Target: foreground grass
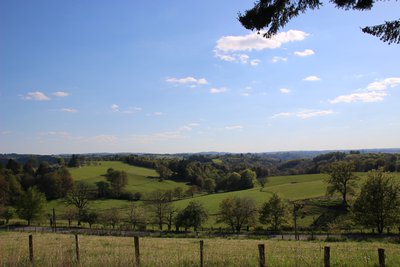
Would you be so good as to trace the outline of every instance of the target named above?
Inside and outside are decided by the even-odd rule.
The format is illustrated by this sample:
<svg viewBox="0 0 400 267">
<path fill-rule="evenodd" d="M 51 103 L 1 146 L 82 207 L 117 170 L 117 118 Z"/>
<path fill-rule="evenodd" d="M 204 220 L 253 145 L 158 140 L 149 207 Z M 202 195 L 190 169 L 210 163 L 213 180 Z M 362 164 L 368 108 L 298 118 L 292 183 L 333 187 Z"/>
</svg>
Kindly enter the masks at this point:
<svg viewBox="0 0 400 267">
<path fill-rule="evenodd" d="M 340 242 L 334 243 L 295 241 L 258 240 L 240 239 L 226 239 L 217 238 L 204 240 L 204 266 L 258 266 L 258 252 L 257 245 L 261 243 L 265 244 L 266 250 L 266 260 L 268 266 L 323 266 L 323 248 L 327 245 L 331 247 L 331 266 L 374 266 L 378 263 L 377 248 L 384 248 L 386 252 L 386 260 L 387 266 L 400 266 L 400 245 L 378 242 Z M 140 238 L 141 266 L 199 266 L 199 239 L 167 238 Z M 80 236 L 80 253 L 81 257 L 80 266 L 134 266 L 134 253 L 133 238 L 123 237 Z M 76 266 L 74 235 L 58 234 L 33 234 L 35 259 L 36 266 Z M 30 266 L 28 259 L 28 234 L 22 233 L 9 232 L 0 234 L 0 266 Z"/>
</svg>

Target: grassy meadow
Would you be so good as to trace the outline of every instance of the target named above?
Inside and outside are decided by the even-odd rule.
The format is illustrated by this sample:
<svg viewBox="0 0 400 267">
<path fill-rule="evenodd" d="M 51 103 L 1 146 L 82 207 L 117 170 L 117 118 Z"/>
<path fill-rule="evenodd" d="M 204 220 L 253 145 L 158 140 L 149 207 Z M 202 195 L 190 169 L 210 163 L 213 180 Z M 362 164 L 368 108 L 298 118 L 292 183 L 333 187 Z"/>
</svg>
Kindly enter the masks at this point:
<svg viewBox="0 0 400 267">
<path fill-rule="evenodd" d="M 182 209 L 188 205 L 190 201 L 196 200 L 202 203 L 208 212 L 212 215 L 218 212 L 219 203 L 228 196 L 250 197 L 254 199 L 259 206 L 264 202 L 268 200 L 273 193 L 277 193 L 284 198 L 290 200 L 296 200 L 323 197 L 326 191 L 326 184 L 324 181 L 326 174 L 308 174 L 304 175 L 278 176 L 269 177 L 264 189 L 258 186 L 252 189 L 230 192 L 211 194 L 198 194 L 193 197 L 174 201 L 173 203 L 177 208 Z M 118 170 L 124 170 L 128 175 L 128 183 L 126 190 L 133 193 L 138 192 L 145 194 L 157 189 L 173 189 L 176 187 L 181 187 L 185 190 L 189 187 L 184 183 L 167 180 L 159 183 L 156 171 L 146 168 L 138 167 L 115 161 L 102 161 L 97 165 L 92 165 L 79 168 L 70 168 L 70 173 L 75 181 L 86 181 L 94 186 L 96 182 L 105 180 L 104 175 L 109 167 Z M 90 202 L 90 208 L 100 211 L 109 209 L 114 207 L 123 209 L 129 205 L 129 201 L 112 199 L 96 200 Z M 66 206 L 63 200 L 49 201 L 46 209 L 50 212 L 54 207 L 59 215 L 65 211 Z M 299 220 L 300 226 L 308 226 L 316 215 L 311 215 Z M 213 226 L 217 227 L 222 226 L 215 223 L 215 217 L 211 215 L 205 227 L 209 227 Z M 367 173 L 356 173 L 360 177 L 359 184 L 361 185 L 365 179 Z M 400 173 L 394 173 L 395 177 L 400 180 Z"/>
<path fill-rule="evenodd" d="M 204 266 L 258 266 L 258 244 L 265 244 L 267 266 L 323 266 L 323 260 L 324 246 L 331 246 L 331 266 L 377 266 L 378 260 L 377 248 L 385 248 L 387 266 L 400 266 L 400 248 L 398 244 L 378 242 L 342 242 L 328 243 L 324 242 L 268 240 L 204 238 Z M 141 266 L 199 266 L 199 239 L 187 238 L 152 238 L 146 237 L 140 239 Z M 132 237 L 105 237 L 80 235 L 79 239 L 80 251 L 80 266 L 134 266 L 134 246 Z M 44 234 L 34 233 L 33 238 L 35 265 L 40 266 L 77 266 L 75 252 L 75 240 L 73 235 L 61 234 Z M 0 232 L 0 266 L 30 266 L 28 250 L 28 233 L 6 232 Z"/>
</svg>

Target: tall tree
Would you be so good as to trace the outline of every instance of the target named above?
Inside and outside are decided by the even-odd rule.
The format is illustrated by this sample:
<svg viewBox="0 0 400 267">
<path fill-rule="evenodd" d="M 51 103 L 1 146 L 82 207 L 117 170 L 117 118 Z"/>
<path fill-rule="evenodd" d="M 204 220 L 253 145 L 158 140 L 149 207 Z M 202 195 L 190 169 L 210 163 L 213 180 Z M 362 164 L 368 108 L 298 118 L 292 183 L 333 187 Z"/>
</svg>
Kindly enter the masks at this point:
<svg viewBox="0 0 400 267">
<path fill-rule="evenodd" d="M 204 207 L 200 202 L 192 201 L 191 201 L 186 208 L 179 212 L 177 218 L 177 226 L 181 226 L 187 228 L 193 227 L 195 232 L 203 224 L 207 221 L 208 217 L 208 215 Z"/>
<path fill-rule="evenodd" d="M 111 190 L 112 194 L 116 197 L 120 197 L 122 193 L 124 188 L 127 184 L 128 182 L 127 173 L 124 171 L 118 171 L 110 169 L 107 172 L 106 176 L 108 181 L 110 182 Z"/>
<path fill-rule="evenodd" d="M 17 213 L 20 218 L 27 220 L 28 226 L 31 224 L 32 220 L 40 219 L 43 215 L 44 211 L 44 208 L 46 201 L 45 195 L 41 192 L 35 187 L 32 187 L 22 194 L 17 202 Z"/>
<path fill-rule="evenodd" d="M 254 200 L 250 198 L 246 197 L 241 198 L 236 196 L 232 196 L 222 200 L 219 206 L 219 211 L 217 215 L 217 223 L 225 223 L 231 227 L 232 231 L 240 232 L 242 226 L 254 224 L 256 220 L 257 211 Z"/>
<path fill-rule="evenodd" d="M 90 192 L 88 184 L 82 182 L 78 182 L 73 189 L 66 197 L 66 204 L 68 205 L 72 205 L 76 207 L 78 211 L 78 225 L 82 224 L 81 223 L 81 219 L 89 203 Z"/>
<path fill-rule="evenodd" d="M 356 183 L 359 178 L 354 174 L 354 165 L 352 162 L 338 161 L 340 162 L 335 162 L 331 164 L 327 171 L 329 175 L 324 182 L 328 183 L 327 192 L 328 195 L 331 195 L 337 192 L 341 194 L 343 207 L 348 207 L 347 199 L 348 195 L 352 195 L 356 192 L 353 190 L 357 187 L 357 183 Z"/>
<path fill-rule="evenodd" d="M 157 190 L 152 192 L 147 196 L 147 201 L 145 202 L 148 207 L 148 209 L 152 216 L 153 220 L 154 223 L 158 225 L 159 229 L 162 230 L 163 225 L 168 221 L 167 219 L 171 209 L 172 209 L 171 200 L 172 199 L 168 196 L 170 195 L 166 193 L 166 191 L 161 190 Z"/>
<path fill-rule="evenodd" d="M 376 227 L 378 233 L 382 233 L 385 227 L 389 227 L 395 224 L 400 224 L 400 184 L 394 180 L 390 174 L 383 171 L 383 169 L 378 170 L 373 170 L 368 173 L 368 177 L 366 183 L 362 186 L 360 194 L 354 204 L 354 212 L 356 221 L 362 225 L 369 227 Z"/>
<path fill-rule="evenodd" d="M 127 219 L 127 222 L 132 225 L 132 230 L 136 230 L 137 226 L 140 229 L 145 227 L 147 223 L 147 217 L 144 209 L 143 206 L 132 203 L 129 207 Z"/>
<path fill-rule="evenodd" d="M 259 0 L 254 3 L 254 7 L 244 12 L 244 14 L 239 14 L 239 22 L 247 29 L 260 31 L 265 28 L 268 28 L 264 36 L 268 38 L 274 35 L 292 19 L 309 10 L 319 9 L 323 3 L 319 0 Z M 379 25 L 361 28 L 363 32 L 379 37 L 382 41 L 390 43 L 400 43 L 400 20 L 396 20 L 394 21 L 388 21 L 383 24 Z M 363 11 L 372 9 L 376 1 L 368 0 L 333 0 L 332 2 L 339 8 Z"/>
<path fill-rule="evenodd" d="M 260 210 L 260 215 L 259 219 L 262 224 L 270 224 L 275 232 L 277 232 L 283 224 L 287 222 L 288 214 L 288 207 L 283 199 L 281 199 L 275 192 L 272 196 L 268 201 L 263 204 Z"/>
</svg>

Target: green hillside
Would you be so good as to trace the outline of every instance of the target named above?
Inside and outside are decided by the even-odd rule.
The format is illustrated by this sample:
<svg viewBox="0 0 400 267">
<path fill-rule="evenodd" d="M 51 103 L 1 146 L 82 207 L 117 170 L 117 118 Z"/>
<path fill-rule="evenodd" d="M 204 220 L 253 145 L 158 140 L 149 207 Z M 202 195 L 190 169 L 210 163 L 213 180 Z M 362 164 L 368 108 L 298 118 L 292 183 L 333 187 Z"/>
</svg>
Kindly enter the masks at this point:
<svg viewBox="0 0 400 267">
<path fill-rule="evenodd" d="M 102 161 L 97 165 L 92 165 L 79 168 L 69 168 L 70 173 L 75 181 L 84 181 L 94 185 L 96 182 L 105 181 L 105 175 L 109 167 L 119 171 L 125 171 L 128 175 L 128 184 L 125 188 L 126 191 L 133 192 L 148 193 L 157 189 L 163 189 L 167 190 L 179 187 L 186 189 L 187 185 L 168 180 L 161 182 L 158 179 L 158 175 L 155 170 L 141 167 L 138 167 L 115 161 Z"/>
</svg>

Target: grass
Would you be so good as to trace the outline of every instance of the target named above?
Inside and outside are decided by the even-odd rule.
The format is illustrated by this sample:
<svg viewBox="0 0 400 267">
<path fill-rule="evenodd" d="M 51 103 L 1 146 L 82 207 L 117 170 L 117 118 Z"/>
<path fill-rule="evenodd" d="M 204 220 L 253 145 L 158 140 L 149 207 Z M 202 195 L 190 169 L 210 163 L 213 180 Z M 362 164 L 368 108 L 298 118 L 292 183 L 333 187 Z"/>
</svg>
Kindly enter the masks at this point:
<svg viewBox="0 0 400 267">
<path fill-rule="evenodd" d="M 187 188 L 187 184 L 167 180 L 159 183 L 158 176 L 155 170 L 146 168 L 129 165 L 118 161 L 101 161 L 99 165 L 92 165 L 79 168 L 69 168 L 70 173 L 75 181 L 84 181 L 93 185 L 97 182 L 101 181 L 105 181 L 105 175 L 108 168 L 113 168 L 113 169 L 126 172 L 128 176 L 128 184 L 125 188 L 126 191 L 133 192 L 148 193 L 157 189 L 163 189 L 167 190 L 176 188 L 177 187 Z"/>
<path fill-rule="evenodd" d="M 258 244 L 265 244 L 267 266 L 322 266 L 323 260 L 323 246 L 331 246 L 331 266 L 377 266 L 378 260 L 377 248 L 385 248 L 387 266 L 400 266 L 400 247 L 395 244 L 380 242 L 340 242 L 328 243 L 324 242 L 241 239 L 231 239 L 213 238 L 204 240 L 204 266 L 258 266 Z M 199 239 L 187 238 L 147 238 L 140 238 L 141 266 L 199 266 Z M 110 237 L 88 236 L 79 236 L 80 244 L 80 266 L 132 266 L 134 262 L 134 255 L 133 238 L 125 237 Z M 77 266 L 76 262 L 74 236 L 63 234 L 33 234 L 35 261 L 36 266 Z M 2 232 L 0 246 L 2 257 L 0 257 L 0 266 L 31 266 L 28 260 L 28 233 Z"/>
<path fill-rule="evenodd" d="M 260 191 L 260 187 L 256 187 L 251 189 L 238 191 L 212 194 L 198 194 L 193 198 L 189 198 L 173 202 L 177 208 L 182 209 L 186 207 L 192 200 L 198 201 L 203 204 L 206 210 L 211 214 L 217 214 L 220 201 L 230 196 L 249 197 L 253 198 L 258 206 L 268 200 L 273 193 L 277 193 L 285 199 L 292 200 L 297 200 L 324 197 L 326 190 L 326 183 L 323 181 L 327 174 L 307 174 L 305 175 L 279 176 L 269 177 L 264 189 Z M 116 170 L 124 170 L 128 175 L 128 183 L 126 190 L 132 192 L 138 192 L 145 194 L 157 189 L 172 189 L 176 187 L 181 187 L 185 190 L 188 186 L 186 184 L 167 180 L 162 182 L 158 181 L 156 172 L 151 169 L 133 166 L 117 161 L 101 161 L 99 165 L 86 166 L 79 168 L 71 168 L 69 169 L 74 180 L 79 181 L 85 181 L 93 185 L 97 182 L 106 180 L 104 176 L 108 168 L 112 168 Z M 90 202 L 90 208 L 101 211 L 114 207 L 123 209 L 129 205 L 129 201 L 109 199 L 107 200 L 98 200 Z M 63 200 L 56 200 L 48 203 L 47 210 L 55 208 L 58 214 L 63 213 L 65 209 L 65 204 Z M 309 226 L 312 222 L 320 214 L 312 214 L 299 220 L 299 226 Z M 211 216 L 204 227 L 221 226 L 215 224 L 215 216 Z M 360 178 L 359 185 L 365 181 L 366 173 L 356 173 Z M 395 178 L 400 180 L 400 173 L 394 173 Z"/>
</svg>

